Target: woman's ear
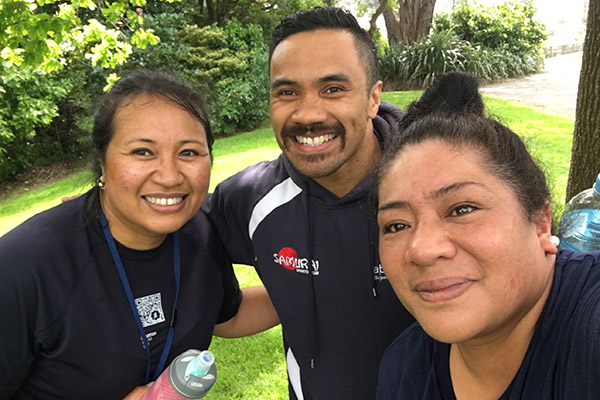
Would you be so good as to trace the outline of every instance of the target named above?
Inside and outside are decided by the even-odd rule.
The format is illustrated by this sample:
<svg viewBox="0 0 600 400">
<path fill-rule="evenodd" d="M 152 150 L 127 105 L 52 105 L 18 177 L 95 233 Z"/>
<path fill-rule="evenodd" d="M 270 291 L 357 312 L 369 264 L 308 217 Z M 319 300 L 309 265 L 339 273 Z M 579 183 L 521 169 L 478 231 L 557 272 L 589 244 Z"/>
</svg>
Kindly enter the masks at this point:
<svg viewBox="0 0 600 400">
<path fill-rule="evenodd" d="M 556 254 L 558 250 L 557 249 L 558 243 L 559 241 L 557 237 L 552 235 L 551 229 L 552 227 L 552 210 L 550 205 L 548 201 L 547 201 L 544 207 L 540 212 L 537 219 L 536 224 L 538 238 L 541 246 L 544 251 L 548 254 Z"/>
</svg>

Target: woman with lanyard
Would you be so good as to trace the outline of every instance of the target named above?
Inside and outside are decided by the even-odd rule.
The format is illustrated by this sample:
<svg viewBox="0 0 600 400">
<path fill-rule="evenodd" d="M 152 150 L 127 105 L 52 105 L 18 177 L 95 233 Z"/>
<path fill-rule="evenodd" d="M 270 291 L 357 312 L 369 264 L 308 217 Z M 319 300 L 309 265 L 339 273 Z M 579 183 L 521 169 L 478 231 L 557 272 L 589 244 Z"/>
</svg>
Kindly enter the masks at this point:
<svg viewBox="0 0 600 400">
<path fill-rule="evenodd" d="M 135 388 L 155 380 L 173 358 L 189 348 L 208 349 L 213 334 L 228 337 L 244 336 L 264 330 L 279 323 L 264 287 L 240 288 L 220 240 L 205 215 L 198 211 L 207 194 L 212 160 L 213 137 L 200 94 L 189 85 L 167 74 L 137 71 L 121 79 L 101 100 L 96 115 L 92 140 L 97 186 L 84 195 L 37 215 L 0 238 L 0 308 L 4 321 L 0 334 L 0 399 L 121 399 Z"/>
</svg>

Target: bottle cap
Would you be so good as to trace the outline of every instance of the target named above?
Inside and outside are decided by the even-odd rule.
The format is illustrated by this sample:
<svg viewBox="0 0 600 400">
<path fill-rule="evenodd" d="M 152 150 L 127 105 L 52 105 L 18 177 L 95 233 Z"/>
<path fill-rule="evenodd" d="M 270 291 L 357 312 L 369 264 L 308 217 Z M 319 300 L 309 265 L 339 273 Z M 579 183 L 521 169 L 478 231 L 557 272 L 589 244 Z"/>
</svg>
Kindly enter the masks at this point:
<svg viewBox="0 0 600 400">
<path fill-rule="evenodd" d="M 185 371 L 185 376 L 187 377 L 191 375 L 198 376 L 205 376 L 209 371 L 215 360 L 213 353 L 207 350 L 205 350 L 189 361 Z"/>
<path fill-rule="evenodd" d="M 217 371 L 214 356 L 211 352 L 193 349 L 189 349 L 176 358 L 171 364 L 169 370 L 169 380 L 174 391 L 180 396 L 185 399 L 198 399 L 204 397 L 213 386 L 217 378 Z M 207 370 L 203 371 L 206 363 L 210 363 Z M 200 363 L 200 370 L 195 369 Z"/>
</svg>

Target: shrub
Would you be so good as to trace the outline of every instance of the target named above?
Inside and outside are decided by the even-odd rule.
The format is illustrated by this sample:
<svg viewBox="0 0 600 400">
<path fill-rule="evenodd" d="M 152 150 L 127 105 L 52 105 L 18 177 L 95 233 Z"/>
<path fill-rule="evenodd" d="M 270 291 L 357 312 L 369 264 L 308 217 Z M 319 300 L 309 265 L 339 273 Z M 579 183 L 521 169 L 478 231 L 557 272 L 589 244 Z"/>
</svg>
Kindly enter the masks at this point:
<svg viewBox="0 0 600 400">
<path fill-rule="evenodd" d="M 543 65 L 541 46 L 546 37 L 544 25 L 534 19 L 535 10 L 530 3 L 522 4 L 515 1 L 510 1 L 498 6 L 476 6 L 466 1 L 449 13 L 437 14 L 434 19 L 434 28 L 431 35 L 408 47 L 400 45 L 389 48 L 379 58 L 381 76 L 386 90 L 399 90 L 425 87 L 438 75 L 448 71 L 460 71 L 471 72 L 484 81 L 489 81 L 526 75 L 538 72 Z"/>
<path fill-rule="evenodd" d="M 45 156 L 44 151 L 40 151 L 34 140 L 38 129 L 48 125 L 58 114 L 57 103 L 66 98 L 70 88 L 66 85 L 59 84 L 51 78 L 51 74 L 40 72 L 27 67 L 9 67 L 3 62 L 0 62 L 0 74 L 2 78 L 0 85 L 0 137 L 0 181 L 17 174 L 37 161 L 37 158 Z"/>
<path fill-rule="evenodd" d="M 475 5 L 467 0 L 448 14 L 442 13 L 435 16 L 434 23 L 434 32 L 450 31 L 460 38 L 476 46 L 503 51 L 523 56 L 533 53 L 538 53 L 547 35 L 545 26 L 534 18 L 536 10 L 530 2 L 522 3 L 512 0 L 500 5 L 493 6 Z"/>
<path fill-rule="evenodd" d="M 254 129 L 268 118 L 268 96 L 269 90 L 266 46 L 262 43 L 262 30 L 256 25 L 242 26 L 237 20 L 228 21 L 224 29 L 214 26 L 203 27 L 189 26 L 182 31 L 180 38 L 191 50 L 181 61 L 184 65 L 186 78 L 201 87 L 207 95 L 207 105 L 216 137 Z"/>
<path fill-rule="evenodd" d="M 447 31 L 433 33 L 412 46 L 405 46 L 401 44 L 388 48 L 384 54 L 379 57 L 380 76 L 384 83 L 385 90 L 404 90 L 422 88 L 426 87 L 436 76 L 451 71 L 461 71 L 473 73 L 483 81 L 490 81 L 512 77 L 521 76 L 537 72 L 541 68 L 543 61 L 542 56 L 529 54 L 521 56 L 502 50 L 489 49 L 479 46 L 474 47 L 468 42 L 460 39 L 451 32 Z"/>
</svg>

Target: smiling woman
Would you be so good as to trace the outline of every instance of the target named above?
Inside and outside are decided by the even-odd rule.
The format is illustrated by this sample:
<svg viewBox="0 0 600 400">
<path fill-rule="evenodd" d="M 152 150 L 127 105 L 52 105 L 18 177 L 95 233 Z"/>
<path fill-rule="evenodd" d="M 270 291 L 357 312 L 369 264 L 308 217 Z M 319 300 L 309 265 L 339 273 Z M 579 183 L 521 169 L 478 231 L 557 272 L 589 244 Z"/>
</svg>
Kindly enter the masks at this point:
<svg viewBox="0 0 600 400">
<path fill-rule="evenodd" d="M 161 244 L 167 234 L 175 231 L 194 215 L 206 197 L 209 184 L 211 161 L 209 143 L 204 125 L 186 110 L 171 102 L 145 94 L 140 94 L 123 103 L 115 113 L 113 125 L 114 132 L 101 163 L 102 175 L 99 179 L 103 186 L 99 193 L 102 208 L 111 224 L 111 232 L 119 242 L 133 249 L 149 249 Z"/>
<path fill-rule="evenodd" d="M 600 395 L 600 317 L 600 253 L 558 252 L 551 234 L 551 214 L 549 194 L 544 176 L 519 137 L 503 125 L 484 116 L 484 109 L 475 78 L 461 73 L 451 73 L 438 78 L 419 100 L 409 107 L 403 133 L 385 153 L 376 176 L 374 189 L 380 240 L 379 245 L 383 268 L 397 295 L 418 322 L 405 332 L 387 349 L 381 364 L 377 399 L 597 399 Z"/>
<path fill-rule="evenodd" d="M 200 94 L 185 82 L 163 73 L 137 71 L 121 79 L 101 100 L 97 110 L 92 138 L 97 186 L 84 195 L 37 215 L 0 238 L 0 311 L 7 320 L 0 332 L 0 399 L 121 399 L 135 388 L 153 381 L 175 357 L 189 348 L 208 349 L 213 333 L 227 337 L 243 336 L 269 328 L 279 322 L 264 287 L 240 288 L 219 237 L 204 213 L 198 211 L 208 192 L 213 137 Z M 139 397 L 145 390 L 140 388 L 133 393 Z"/>
</svg>

